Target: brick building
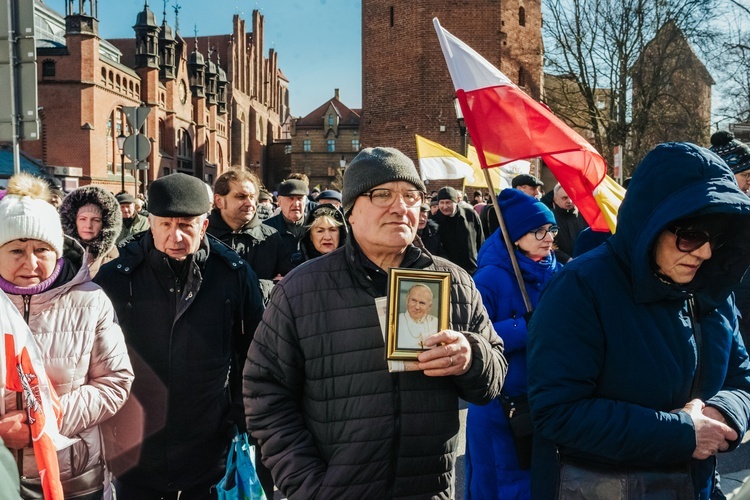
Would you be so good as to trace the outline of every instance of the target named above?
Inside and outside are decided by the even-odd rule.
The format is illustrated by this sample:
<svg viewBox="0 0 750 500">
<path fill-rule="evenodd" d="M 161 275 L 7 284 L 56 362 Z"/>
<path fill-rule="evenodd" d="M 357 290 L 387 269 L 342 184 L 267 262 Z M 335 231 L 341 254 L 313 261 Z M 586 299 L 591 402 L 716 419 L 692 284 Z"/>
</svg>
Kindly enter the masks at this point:
<svg viewBox="0 0 750 500">
<path fill-rule="evenodd" d="M 362 0 L 363 84 L 362 147 L 385 145 L 399 148 L 416 160 L 415 133 L 434 140 L 455 151 L 460 151 L 461 139 L 453 102 L 455 93 L 432 21 L 436 16 L 444 27 L 473 48 L 534 98 L 539 100 L 543 83 L 542 63 L 541 0 L 480 0 L 458 2 L 445 0 L 413 0 L 407 3 L 377 0 Z"/>
<path fill-rule="evenodd" d="M 263 16 L 253 11 L 253 32 L 246 32 L 245 21 L 235 15 L 232 34 L 186 40 L 166 23 L 166 12 L 160 25 L 146 3 L 135 19 L 134 38 L 107 41 L 98 36 L 97 0 L 72 0 L 67 3 L 64 17 L 50 8 L 41 0 L 34 0 L 38 64 L 38 96 L 41 126 L 40 140 L 21 143 L 25 153 L 68 175 L 66 187 L 95 183 L 113 191 L 120 190 L 122 161 L 117 143 L 117 136 L 132 134 L 122 111 L 122 107 L 144 105 L 150 108 L 144 131 L 151 144 L 148 172 L 140 172 L 140 191 L 146 183 L 171 172 L 185 172 L 211 182 L 228 166 L 250 167 L 262 178 L 267 177 L 267 146 L 282 136 L 282 124 L 288 117 L 288 82 L 277 66 L 277 54 L 271 49 L 268 58 L 263 56 Z M 125 178 L 126 188 L 132 192 L 135 180 L 127 169 Z"/>
<path fill-rule="evenodd" d="M 705 146 L 709 145 L 711 116 L 711 87 L 715 83 L 705 66 L 696 55 L 681 30 L 673 22 L 667 22 L 646 46 L 631 70 L 633 82 L 632 124 L 631 128 L 632 142 L 631 153 L 636 158 L 642 158 L 645 153 L 661 142 L 674 141 L 686 141 Z"/>
<path fill-rule="evenodd" d="M 330 187 L 338 190 L 342 188 L 341 170 L 342 160 L 344 165 L 348 164 L 360 149 L 360 118 L 361 110 L 349 108 L 341 102 L 339 89 L 335 89 L 333 97 L 307 115 L 293 120 L 291 126 L 291 172 L 302 172 L 310 178 L 310 186 L 320 186 L 323 190 Z"/>
</svg>

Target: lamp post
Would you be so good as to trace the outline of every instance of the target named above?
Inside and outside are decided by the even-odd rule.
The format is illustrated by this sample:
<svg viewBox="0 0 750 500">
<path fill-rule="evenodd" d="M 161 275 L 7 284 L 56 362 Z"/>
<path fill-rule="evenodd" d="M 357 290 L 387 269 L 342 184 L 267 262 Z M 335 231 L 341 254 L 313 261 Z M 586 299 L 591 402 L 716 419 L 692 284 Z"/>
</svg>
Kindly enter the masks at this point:
<svg viewBox="0 0 750 500">
<path fill-rule="evenodd" d="M 124 144 L 127 137 L 122 133 L 116 137 L 117 146 L 121 157 L 121 191 L 124 192 L 125 190 L 125 174 L 124 161 L 125 157 L 124 148 Z"/>
<path fill-rule="evenodd" d="M 460 148 L 460 154 L 466 157 L 467 153 L 467 141 L 466 137 L 467 131 L 464 118 L 462 112 L 458 98 L 454 96 L 453 102 L 455 110 L 461 139 Z"/>
<path fill-rule="evenodd" d="M 339 161 L 340 170 L 341 176 L 341 180 L 342 190 L 343 192 L 343 186 L 345 169 L 346 169 L 347 162 L 344 156 L 342 155 Z"/>
</svg>

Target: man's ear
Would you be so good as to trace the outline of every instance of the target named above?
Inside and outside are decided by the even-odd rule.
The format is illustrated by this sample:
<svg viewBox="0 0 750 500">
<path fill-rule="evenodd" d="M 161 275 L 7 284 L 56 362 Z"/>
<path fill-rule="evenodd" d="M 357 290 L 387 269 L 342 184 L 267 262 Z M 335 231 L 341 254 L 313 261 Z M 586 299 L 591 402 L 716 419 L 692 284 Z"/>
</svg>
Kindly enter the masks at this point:
<svg viewBox="0 0 750 500">
<path fill-rule="evenodd" d="M 213 196 L 214 206 L 220 210 L 226 208 L 224 205 L 224 201 L 223 196 L 220 195 L 215 193 Z"/>
</svg>

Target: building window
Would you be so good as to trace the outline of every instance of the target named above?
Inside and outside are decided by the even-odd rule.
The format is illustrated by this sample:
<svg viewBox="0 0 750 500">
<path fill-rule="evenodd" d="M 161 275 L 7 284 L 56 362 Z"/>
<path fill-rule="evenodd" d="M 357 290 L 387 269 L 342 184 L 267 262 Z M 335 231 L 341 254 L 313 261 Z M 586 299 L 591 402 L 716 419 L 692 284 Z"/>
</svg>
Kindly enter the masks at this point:
<svg viewBox="0 0 750 500">
<path fill-rule="evenodd" d="M 526 77 L 524 68 L 519 68 L 518 79 L 518 87 L 522 87 L 526 86 Z"/>
<path fill-rule="evenodd" d="M 359 151 L 360 145 L 360 141 L 357 139 L 353 139 L 351 143 L 352 147 L 352 151 Z"/>
<path fill-rule="evenodd" d="M 328 126 L 333 126 L 334 124 L 334 118 L 332 114 L 329 114 L 328 117 Z"/>
<path fill-rule="evenodd" d="M 303 151 L 306 152 L 311 152 L 312 150 L 311 144 L 311 140 L 309 139 L 305 139 L 303 142 Z"/>
<path fill-rule="evenodd" d="M 193 148 L 191 139 L 188 133 L 185 129 L 180 129 L 178 133 L 177 156 L 177 170 L 186 173 L 193 174 Z"/>
<path fill-rule="evenodd" d="M 525 15 L 525 10 L 523 6 L 522 6 L 520 7 L 519 8 L 519 14 L 518 12 L 519 20 L 519 26 L 525 26 L 526 22 Z"/>
<path fill-rule="evenodd" d="M 327 142 L 327 152 L 335 152 L 335 139 L 329 139 Z"/>
<path fill-rule="evenodd" d="M 159 135 L 158 139 L 159 149 L 161 153 L 165 153 L 171 156 L 174 152 L 168 146 L 166 139 L 166 124 L 164 120 L 160 119 L 159 121 L 158 130 Z"/>
<path fill-rule="evenodd" d="M 42 76 L 45 78 L 54 78 L 56 73 L 55 61 L 49 60 L 45 60 L 42 64 Z"/>
<path fill-rule="evenodd" d="M 287 154 L 291 154 L 292 152 L 292 146 L 290 145 L 285 145 L 284 148 L 284 153 Z"/>
</svg>

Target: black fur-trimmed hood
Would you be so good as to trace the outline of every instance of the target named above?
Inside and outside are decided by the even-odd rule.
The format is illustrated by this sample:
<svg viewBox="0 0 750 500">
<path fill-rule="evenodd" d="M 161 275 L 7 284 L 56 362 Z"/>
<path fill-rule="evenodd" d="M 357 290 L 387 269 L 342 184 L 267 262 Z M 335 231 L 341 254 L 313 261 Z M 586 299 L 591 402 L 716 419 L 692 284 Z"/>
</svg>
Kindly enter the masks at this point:
<svg viewBox="0 0 750 500">
<path fill-rule="evenodd" d="M 122 217 L 118 202 L 114 195 L 100 187 L 91 185 L 81 187 L 73 191 L 65 197 L 59 210 L 64 234 L 74 238 L 85 247 L 94 259 L 106 253 L 113 247 L 122 227 Z M 87 244 L 82 241 L 77 231 L 76 222 L 77 213 L 80 208 L 88 204 L 94 204 L 102 208 L 102 231 L 96 239 Z"/>
</svg>

